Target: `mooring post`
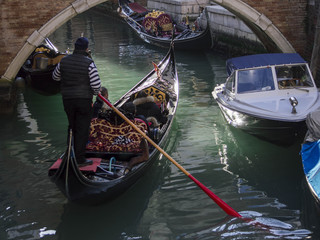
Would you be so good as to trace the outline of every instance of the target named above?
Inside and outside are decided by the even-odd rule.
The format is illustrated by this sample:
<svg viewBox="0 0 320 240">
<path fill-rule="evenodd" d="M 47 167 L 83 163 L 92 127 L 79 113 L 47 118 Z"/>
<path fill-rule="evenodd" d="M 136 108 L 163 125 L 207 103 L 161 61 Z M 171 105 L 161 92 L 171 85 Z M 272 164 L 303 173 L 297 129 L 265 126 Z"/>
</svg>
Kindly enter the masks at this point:
<svg viewBox="0 0 320 240">
<path fill-rule="evenodd" d="M 314 44 L 313 45 L 312 53 L 310 66 L 311 72 L 315 81 L 316 81 L 317 87 L 320 87 L 320 83 L 317 78 L 317 71 L 318 67 L 319 57 L 320 51 L 319 53 L 320 48 L 319 44 L 320 38 L 320 7 L 318 7 L 317 16 L 317 20 L 315 30 Z"/>
<path fill-rule="evenodd" d="M 0 114 L 9 114 L 13 112 L 16 102 L 16 100 L 17 88 L 15 87 L 14 80 L 10 80 L 2 77 L 1 79 L 0 77 Z"/>
</svg>

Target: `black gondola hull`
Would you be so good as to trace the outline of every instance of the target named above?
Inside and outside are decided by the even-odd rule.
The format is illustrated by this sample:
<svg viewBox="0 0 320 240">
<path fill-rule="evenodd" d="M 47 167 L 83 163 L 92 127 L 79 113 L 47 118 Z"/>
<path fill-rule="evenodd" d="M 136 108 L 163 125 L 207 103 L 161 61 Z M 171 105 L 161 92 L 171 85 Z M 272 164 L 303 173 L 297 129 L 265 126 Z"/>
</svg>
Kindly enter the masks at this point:
<svg viewBox="0 0 320 240">
<path fill-rule="evenodd" d="M 100 183 L 89 180 L 82 176 L 81 172 L 78 169 L 77 164 L 70 159 L 69 160 L 71 161 L 65 160 L 65 164 L 69 164 L 72 169 L 72 171 L 67 172 L 65 167 L 59 174 L 57 178 L 53 178 L 51 179 L 57 186 L 60 190 L 70 201 L 82 204 L 87 204 L 92 205 L 99 204 L 103 202 L 112 200 L 120 195 L 137 182 L 146 172 L 158 158 L 160 153 L 156 150 L 152 155 L 151 153 L 149 160 L 142 166 L 138 170 L 131 172 L 124 178 L 120 178 L 109 183 Z"/>
<path fill-rule="evenodd" d="M 69 53 L 63 53 L 58 51 L 56 47 L 52 44 L 48 38 L 45 39 L 45 44 L 42 44 L 37 47 L 28 58 L 21 68 L 17 76 L 25 79 L 28 86 L 37 92 L 43 95 L 52 95 L 56 94 L 60 92 L 60 82 L 53 80 L 52 75 L 55 68 L 64 56 L 65 56 Z"/>
<path fill-rule="evenodd" d="M 44 70 L 36 70 L 23 66 L 21 70 L 24 77 L 28 86 L 29 86 L 37 92 L 43 95 L 54 95 L 60 92 L 60 82 L 52 79 L 52 75 L 55 66 Z"/>
<path fill-rule="evenodd" d="M 193 37 L 180 39 L 174 39 L 175 49 L 180 50 L 195 50 L 210 49 L 212 45 L 210 30 L 208 26 L 204 31 L 200 33 L 200 34 Z M 164 48 L 168 48 L 170 45 L 171 39 L 169 38 L 166 39 L 154 37 L 145 33 L 142 32 L 134 26 L 131 26 L 129 22 L 127 23 L 132 27 L 135 32 L 141 39 L 147 43 Z"/>
</svg>

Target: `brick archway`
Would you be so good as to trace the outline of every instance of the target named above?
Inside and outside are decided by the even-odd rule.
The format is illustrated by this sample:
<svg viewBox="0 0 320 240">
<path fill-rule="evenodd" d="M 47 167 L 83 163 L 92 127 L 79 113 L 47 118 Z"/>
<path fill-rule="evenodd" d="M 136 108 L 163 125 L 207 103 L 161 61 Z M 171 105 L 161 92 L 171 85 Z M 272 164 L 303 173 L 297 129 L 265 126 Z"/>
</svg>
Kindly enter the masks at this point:
<svg viewBox="0 0 320 240">
<path fill-rule="evenodd" d="M 250 6 L 242 0 L 232 0 L 234 1 L 226 0 L 212 0 L 216 3 L 227 9 L 238 17 L 244 22 L 246 23 L 249 28 L 253 31 L 264 45 L 268 51 L 273 52 L 283 52 L 287 53 L 296 52 L 294 48 L 286 38 L 267 16 L 259 12 L 254 8 Z"/>
<path fill-rule="evenodd" d="M 116 0 L 56 0 L 50 7 L 46 7 L 47 2 L 42 0 L 31 0 L 27 2 L 19 0 L 4 1 L 1 5 L 0 12 L 1 17 L 0 30 L 3 34 L 0 37 L 0 51 L 5 60 L 0 65 L 0 86 L 3 84 L 10 84 L 21 66 L 34 49 L 37 46 L 48 36 L 64 23 L 76 15 L 85 11 L 101 3 L 108 1 L 118 1 Z M 305 49 L 309 47 L 308 42 L 306 29 L 308 23 L 310 29 L 313 29 L 312 22 L 307 20 L 309 12 L 308 7 L 308 0 L 288 0 L 284 1 L 272 0 L 213 0 L 218 4 L 224 7 L 233 13 L 246 23 L 264 44 L 269 52 L 297 52 L 303 55 Z M 189 0 L 180 0 L 183 1 L 191 1 Z"/>
<path fill-rule="evenodd" d="M 14 78 L 25 61 L 35 48 L 43 42 L 46 37 L 47 37 L 56 30 L 62 25 L 69 20 L 75 16 L 101 3 L 108 1 L 109 0 L 75 0 L 77 1 L 71 0 L 69 6 L 65 8 L 40 27 L 40 28 L 36 30 L 28 37 L 27 37 L 26 41 L 23 46 L 18 52 L 14 58 L 9 65 L 4 74 L 1 78 L 10 81 Z"/>
</svg>

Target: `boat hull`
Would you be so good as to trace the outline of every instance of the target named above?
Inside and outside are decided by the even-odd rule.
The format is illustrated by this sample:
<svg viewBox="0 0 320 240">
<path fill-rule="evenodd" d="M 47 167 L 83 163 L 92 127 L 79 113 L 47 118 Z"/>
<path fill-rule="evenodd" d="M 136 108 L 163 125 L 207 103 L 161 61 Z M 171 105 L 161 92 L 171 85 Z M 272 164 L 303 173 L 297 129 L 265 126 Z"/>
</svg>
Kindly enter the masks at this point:
<svg viewBox="0 0 320 240">
<path fill-rule="evenodd" d="M 272 143 L 285 146 L 286 145 L 291 145 L 298 140 L 303 138 L 307 130 L 306 126 L 305 121 L 293 122 L 284 121 L 269 119 L 261 118 L 242 112 L 229 108 L 218 101 L 218 104 L 222 112 L 224 117 L 228 123 L 234 127 L 242 130 L 261 139 L 265 140 Z"/>
<path fill-rule="evenodd" d="M 174 38 L 175 49 L 180 50 L 193 50 L 210 49 L 212 44 L 211 39 L 210 31 L 209 27 L 200 34 L 191 38 L 175 39 Z M 150 35 L 144 33 L 131 26 L 136 33 L 141 39 L 147 43 L 164 48 L 168 48 L 170 45 L 171 40 L 170 38 L 164 39 L 154 37 Z"/>
<path fill-rule="evenodd" d="M 141 178 L 158 158 L 160 152 L 156 151 L 151 154 L 149 159 L 138 169 L 133 172 L 129 172 L 125 178 L 120 178 L 113 180 L 108 183 L 104 182 L 98 183 L 100 182 L 93 181 L 83 176 L 74 160 L 73 162 L 71 158 L 67 159 L 68 158 L 63 159 L 61 171 L 54 174 L 51 179 L 56 185 L 59 189 L 70 201 L 82 204 L 94 205 L 99 204 L 103 202 L 112 200 L 120 195 L 133 185 L 135 184 L 137 180 Z M 68 171 L 66 170 L 72 167 L 72 171 Z M 50 177 L 50 171 L 49 174 Z"/>
<path fill-rule="evenodd" d="M 60 82 L 56 81 L 52 79 L 52 74 L 54 70 L 54 67 L 44 70 L 34 70 L 23 66 L 22 68 L 24 72 L 25 79 L 28 86 L 29 86 L 37 92 L 43 95 L 54 95 L 60 92 Z"/>
<path fill-rule="evenodd" d="M 310 190 L 318 205 L 320 206 L 320 157 L 319 159 L 320 153 L 320 142 L 319 140 L 315 142 L 309 142 L 302 144 L 301 154 L 302 158 L 302 163 L 304 172 L 308 186 Z"/>
<path fill-rule="evenodd" d="M 18 76 L 24 78 L 26 81 L 27 85 L 37 92 L 43 95 L 52 95 L 56 94 L 60 92 L 60 82 L 53 80 L 52 75 L 55 68 L 62 58 L 69 53 L 63 53 L 58 51 L 56 47 L 46 37 L 45 43 L 38 46 L 28 58 L 19 71 Z"/>
</svg>

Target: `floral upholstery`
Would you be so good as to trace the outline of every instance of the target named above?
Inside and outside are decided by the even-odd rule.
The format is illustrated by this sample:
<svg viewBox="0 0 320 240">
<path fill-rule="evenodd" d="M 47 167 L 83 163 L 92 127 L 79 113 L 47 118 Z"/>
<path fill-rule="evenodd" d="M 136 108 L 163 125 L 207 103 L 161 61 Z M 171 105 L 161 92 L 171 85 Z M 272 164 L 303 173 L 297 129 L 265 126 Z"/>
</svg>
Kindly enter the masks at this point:
<svg viewBox="0 0 320 240">
<path fill-rule="evenodd" d="M 125 122 L 119 125 L 114 125 L 106 120 L 104 119 L 95 118 L 91 121 L 89 137 L 89 142 L 87 145 L 87 151 L 104 152 L 141 152 L 140 144 L 142 137 L 132 126 Z M 145 123 L 137 119 L 131 121 L 141 130 L 145 132 L 147 131 L 147 127 Z"/>
<path fill-rule="evenodd" d="M 147 31 L 151 31 L 152 29 L 155 33 L 157 30 L 157 26 L 160 26 L 162 29 L 162 31 L 171 31 L 173 26 L 172 23 L 171 17 L 167 14 L 166 13 L 162 13 L 159 15 L 152 16 L 146 15 L 146 17 L 144 19 L 142 24 L 146 30 Z"/>
</svg>

